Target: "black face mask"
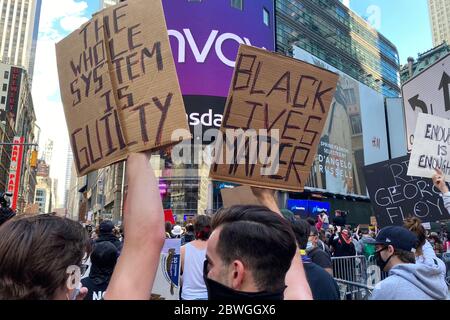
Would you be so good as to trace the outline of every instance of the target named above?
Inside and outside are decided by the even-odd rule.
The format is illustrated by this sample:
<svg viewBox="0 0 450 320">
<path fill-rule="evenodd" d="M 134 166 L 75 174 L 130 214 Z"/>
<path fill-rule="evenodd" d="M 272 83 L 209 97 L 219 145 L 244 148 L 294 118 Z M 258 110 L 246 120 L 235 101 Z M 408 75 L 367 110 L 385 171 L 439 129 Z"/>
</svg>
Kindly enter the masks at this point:
<svg viewBox="0 0 450 320">
<path fill-rule="evenodd" d="M 382 257 L 381 256 L 381 252 L 387 249 L 387 247 L 386 247 L 380 250 L 375 252 L 376 262 L 376 264 L 380 267 L 381 271 L 384 271 L 384 269 L 390 260 L 393 256 L 392 254 L 386 261 L 383 261 Z"/>
<path fill-rule="evenodd" d="M 205 260 L 204 265 L 203 277 L 207 288 L 208 296 L 208 300 L 284 300 L 284 290 L 277 292 L 272 293 L 264 292 L 260 292 L 254 293 L 237 291 L 233 289 L 227 287 L 207 277 L 208 272 L 207 268 L 208 264 L 207 260 Z"/>
</svg>

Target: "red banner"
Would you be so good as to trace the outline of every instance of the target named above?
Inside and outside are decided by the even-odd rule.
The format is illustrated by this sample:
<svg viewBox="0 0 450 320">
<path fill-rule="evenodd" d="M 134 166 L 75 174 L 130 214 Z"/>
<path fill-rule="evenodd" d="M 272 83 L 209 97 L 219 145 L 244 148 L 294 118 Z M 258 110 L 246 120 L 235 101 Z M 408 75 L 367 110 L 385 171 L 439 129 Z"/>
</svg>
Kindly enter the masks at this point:
<svg viewBox="0 0 450 320">
<path fill-rule="evenodd" d="M 165 222 L 169 221 L 170 222 L 171 222 L 173 226 L 175 224 L 175 220 L 173 216 L 173 212 L 172 209 L 166 209 L 164 210 L 165 218 Z"/>
<path fill-rule="evenodd" d="M 16 210 L 17 205 L 17 201 L 19 189 L 21 170 L 22 161 L 23 153 L 23 149 L 24 137 L 14 137 L 12 151 L 11 157 L 10 170 L 8 182 L 8 192 L 11 192 L 13 194 L 12 199 L 11 206 L 13 210 Z"/>
</svg>

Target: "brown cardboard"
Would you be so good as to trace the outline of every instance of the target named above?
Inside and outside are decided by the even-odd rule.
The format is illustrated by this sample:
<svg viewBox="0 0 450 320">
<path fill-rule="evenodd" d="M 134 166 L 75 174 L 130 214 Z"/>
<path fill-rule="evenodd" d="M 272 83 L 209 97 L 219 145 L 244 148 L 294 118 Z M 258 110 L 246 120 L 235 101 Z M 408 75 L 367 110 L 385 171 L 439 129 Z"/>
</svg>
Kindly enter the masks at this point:
<svg viewBox="0 0 450 320">
<path fill-rule="evenodd" d="M 239 186 L 241 187 L 227 188 L 221 190 L 221 194 L 223 202 L 223 207 L 228 208 L 235 205 L 262 205 L 253 193 L 250 186 Z"/>
<path fill-rule="evenodd" d="M 211 167 L 210 176 L 213 180 L 226 181 L 248 185 L 288 191 L 302 191 L 306 182 L 309 177 L 312 165 L 316 155 L 320 139 L 337 85 L 338 75 L 334 73 L 304 62 L 245 45 L 241 45 L 238 53 L 234 75 L 231 84 L 221 129 L 223 140 L 219 137 L 216 145 L 218 150 L 222 150 L 222 162 L 226 161 L 227 148 L 230 144 L 225 143 L 227 137 L 230 141 L 237 141 L 226 134 L 226 129 L 279 129 L 280 144 L 278 150 L 280 157 L 280 164 L 278 172 L 273 175 L 262 175 L 260 169 L 265 166 L 258 160 L 256 165 L 237 164 L 226 164 L 220 163 L 220 155 L 216 155 L 215 162 Z M 256 152 L 247 152 L 253 156 Z M 245 150 L 238 148 L 239 152 Z"/>
<path fill-rule="evenodd" d="M 133 0 L 106 9 L 95 15 L 92 19 L 56 45 L 57 59 L 61 94 L 73 152 L 78 175 L 81 176 L 126 158 L 129 153 L 157 149 L 174 143 L 170 137 L 175 129 L 186 129 L 177 141 L 191 138 L 185 114 L 185 110 L 170 46 L 161 0 Z"/>
<path fill-rule="evenodd" d="M 32 203 L 34 204 L 29 204 L 25 207 L 24 212 L 25 214 L 30 215 L 35 215 L 39 214 L 39 204 L 38 204 Z"/>
</svg>

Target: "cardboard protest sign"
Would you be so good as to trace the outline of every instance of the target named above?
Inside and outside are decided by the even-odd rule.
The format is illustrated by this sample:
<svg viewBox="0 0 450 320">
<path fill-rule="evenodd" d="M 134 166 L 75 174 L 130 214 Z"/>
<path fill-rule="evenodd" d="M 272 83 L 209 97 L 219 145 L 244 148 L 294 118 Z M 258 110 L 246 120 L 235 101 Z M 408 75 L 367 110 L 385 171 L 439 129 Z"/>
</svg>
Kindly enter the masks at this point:
<svg viewBox="0 0 450 320">
<path fill-rule="evenodd" d="M 427 222 L 428 223 L 422 223 L 422 226 L 427 230 L 431 230 L 431 223 Z"/>
<path fill-rule="evenodd" d="M 336 88 L 338 79 L 337 74 L 304 62 L 245 45 L 241 45 L 239 51 L 221 129 L 214 146 L 215 163 L 211 166 L 210 176 L 215 180 L 226 181 L 247 185 L 283 190 L 296 191 L 302 190 L 309 175 Z"/>
<path fill-rule="evenodd" d="M 262 205 L 254 194 L 249 186 L 241 186 L 239 187 L 222 189 L 221 194 L 224 208 L 228 208 L 235 205 Z"/>
<path fill-rule="evenodd" d="M 179 300 L 180 280 L 181 260 L 180 255 L 181 239 L 166 239 L 160 257 L 160 261 L 151 294 L 151 300 Z"/>
<path fill-rule="evenodd" d="M 416 125 L 414 145 L 411 153 L 408 171 L 408 176 L 414 176 L 431 178 L 435 172 L 435 168 L 441 169 L 446 176 L 450 173 L 450 158 L 449 154 L 450 150 L 450 120 L 426 114 L 420 113 L 418 117 Z"/>
<path fill-rule="evenodd" d="M 443 201 L 439 191 L 434 187 L 431 179 L 407 176 L 410 155 L 370 165 L 364 168 L 366 180 L 371 201 L 375 214 L 378 226 L 383 227 L 389 225 L 402 225 L 404 220 L 409 217 L 415 217 L 419 218 L 424 222 L 434 222 L 440 220 L 450 219 L 450 215 L 444 206 Z"/>
<path fill-rule="evenodd" d="M 30 215 L 34 215 L 39 214 L 39 204 L 35 203 L 31 204 L 29 204 L 25 206 L 24 213 Z"/>
<path fill-rule="evenodd" d="M 88 22 L 56 45 L 58 68 L 61 94 L 78 176 L 82 175 L 124 159 L 130 153 L 160 148 L 173 143 L 171 136 L 175 129 L 189 130 L 184 107 L 168 37 L 161 1 L 134 0 L 122 3 L 99 12 Z M 178 141 L 191 138 L 186 132 L 185 136 L 177 137 Z"/>
</svg>

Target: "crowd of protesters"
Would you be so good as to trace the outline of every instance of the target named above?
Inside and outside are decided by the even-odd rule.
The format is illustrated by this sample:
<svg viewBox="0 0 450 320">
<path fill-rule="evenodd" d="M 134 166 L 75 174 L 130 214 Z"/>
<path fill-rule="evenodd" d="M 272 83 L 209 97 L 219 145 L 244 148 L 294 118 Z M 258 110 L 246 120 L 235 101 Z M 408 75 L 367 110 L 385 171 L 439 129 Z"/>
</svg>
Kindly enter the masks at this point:
<svg viewBox="0 0 450 320">
<path fill-rule="evenodd" d="M 159 262 L 160 253 L 166 239 L 181 239 L 181 300 L 214 300 L 218 299 L 239 300 L 257 299 L 278 300 L 339 300 L 341 296 L 338 284 L 334 276 L 332 259 L 362 256 L 374 258 L 381 270 L 389 275 L 376 285 L 370 298 L 376 300 L 417 299 L 446 299 L 449 290 L 446 281 L 447 268 L 442 258 L 450 249 L 447 233 L 427 232 L 418 218 L 406 219 L 404 226 L 393 226 L 380 229 L 358 227 L 352 230 L 347 223 L 345 212 L 337 210 L 332 218 L 327 211 L 321 211 L 315 219 L 286 218 L 285 210 L 279 208 L 273 190 L 251 188 L 261 206 L 243 205 L 221 209 L 212 216 L 200 215 L 184 226 L 165 222 L 158 184 L 149 162 L 149 154 L 140 153 L 131 155 L 127 162 L 128 189 L 125 195 L 123 225 L 117 227 L 110 221 L 102 221 L 96 228 L 50 214 L 27 217 L 19 215 L 4 220 L 0 228 L 0 299 L 53 299 L 86 300 L 149 299 Z M 450 193 L 441 172 L 437 172 L 433 178 L 436 187 L 441 191 L 445 206 L 450 209 Z"/>
</svg>

